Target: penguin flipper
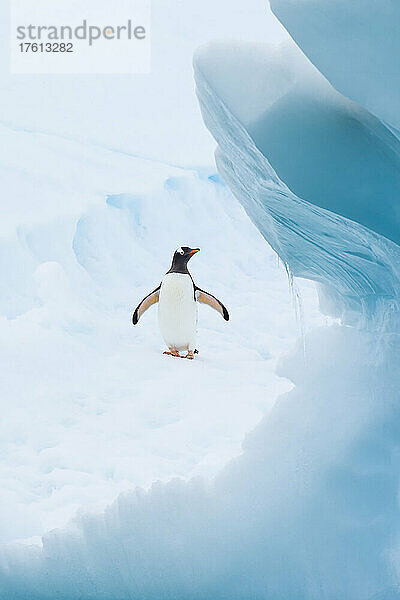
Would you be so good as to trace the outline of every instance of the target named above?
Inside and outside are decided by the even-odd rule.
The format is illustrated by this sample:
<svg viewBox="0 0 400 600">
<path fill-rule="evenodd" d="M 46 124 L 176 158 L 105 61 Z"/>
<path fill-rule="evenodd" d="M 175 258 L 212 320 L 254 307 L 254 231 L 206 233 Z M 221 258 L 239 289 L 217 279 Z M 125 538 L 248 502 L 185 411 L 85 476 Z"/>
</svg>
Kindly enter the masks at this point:
<svg viewBox="0 0 400 600">
<path fill-rule="evenodd" d="M 220 313 L 227 322 L 229 319 L 229 314 L 225 306 L 215 297 L 211 294 L 201 289 L 196 286 L 195 289 L 195 297 L 198 302 L 202 303 L 207 304 L 212 308 Z"/>
<path fill-rule="evenodd" d="M 139 304 L 135 310 L 132 317 L 132 321 L 133 325 L 137 324 L 140 318 L 146 310 L 159 301 L 159 294 L 161 285 L 160 285 L 144 298 Z"/>
</svg>

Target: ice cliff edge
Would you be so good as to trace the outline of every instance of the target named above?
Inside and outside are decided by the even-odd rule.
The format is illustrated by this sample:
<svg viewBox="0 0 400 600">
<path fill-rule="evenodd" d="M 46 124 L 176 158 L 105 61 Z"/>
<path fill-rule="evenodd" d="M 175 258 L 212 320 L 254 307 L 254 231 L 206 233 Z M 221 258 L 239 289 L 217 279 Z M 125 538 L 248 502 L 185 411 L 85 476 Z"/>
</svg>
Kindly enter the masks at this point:
<svg viewBox="0 0 400 600">
<path fill-rule="evenodd" d="M 220 172 L 253 221 L 294 275 L 311 279 L 322 284 L 321 297 L 326 310 L 350 323 L 364 319 L 382 323 L 389 313 L 398 313 L 400 282 L 400 213 L 398 201 L 400 194 L 400 143 L 396 135 L 376 117 L 338 93 L 292 43 L 279 48 L 260 45 L 215 43 L 199 49 L 194 60 L 197 91 L 205 123 L 217 141 L 216 161 Z"/>
</svg>

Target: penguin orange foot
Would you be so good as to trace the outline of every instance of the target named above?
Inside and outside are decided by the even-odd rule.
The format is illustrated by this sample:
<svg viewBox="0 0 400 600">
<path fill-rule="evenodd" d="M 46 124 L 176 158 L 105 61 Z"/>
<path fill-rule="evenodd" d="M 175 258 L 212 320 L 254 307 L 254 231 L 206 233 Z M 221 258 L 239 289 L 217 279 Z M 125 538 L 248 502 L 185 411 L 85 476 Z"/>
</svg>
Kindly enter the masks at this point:
<svg viewBox="0 0 400 600">
<path fill-rule="evenodd" d="M 176 357 L 180 357 L 180 355 L 178 351 L 174 349 L 170 349 L 170 351 L 164 351 L 163 355 L 164 354 L 169 355 Z"/>
<path fill-rule="evenodd" d="M 185 358 L 190 359 L 194 359 L 194 353 L 192 351 L 188 351 L 188 352 Z"/>
</svg>

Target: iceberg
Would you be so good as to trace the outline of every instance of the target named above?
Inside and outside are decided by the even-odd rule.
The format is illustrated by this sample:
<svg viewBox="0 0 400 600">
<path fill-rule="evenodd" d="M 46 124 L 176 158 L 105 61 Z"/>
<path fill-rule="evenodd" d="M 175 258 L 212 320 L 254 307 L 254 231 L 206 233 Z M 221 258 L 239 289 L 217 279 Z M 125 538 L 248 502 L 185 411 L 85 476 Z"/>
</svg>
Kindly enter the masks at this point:
<svg viewBox="0 0 400 600">
<path fill-rule="evenodd" d="M 225 43 L 203 47 L 196 55 L 195 66 L 198 94 L 205 122 L 218 142 L 216 157 L 218 169 L 261 232 L 295 276 L 308 278 L 318 282 L 336 298 L 335 315 L 350 319 L 365 315 L 382 314 L 378 305 L 398 302 L 399 286 L 398 260 L 400 228 L 398 205 L 400 178 L 400 147 L 397 137 L 379 120 L 335 91 L 295 47 L 285 45 L 271 53 L 269 46 L 240 46 L 231 50 Z M 256 97 L 246 102 L 242 91 L 256 88 L 255 80 L 266 78 L 269 82 L 270 72 L 286 74 L 280 80 L 274 77 L 269 92 L 266 86 L 258 86 Z M 230 110 L 230 99 L 237 95 L 240 99 Z"/>
<path fill-rule="evenodd" d="M 398 64 L 398 57 L 400 50 L 399 30 L 400 24 L 400 4 L 392 0 L 353 0 L 349 2 L 345 0 L 271 0 L 270 5 L 272 10 L 303 51 L 338 91 L 398 130 L 400 126 L 400 80 Z"/>
<path fill-rule="evenodd" d="M 400 597 L 397 565 L 399 513 L 398 500 L 399 472 L 393 460 L 399 449 L 399 301 L 400 297 L 398 184 L 399 180 L 399 150 L 397 132 L 369 110 L 369 102 L 359 105 L 335 89 L 336 79 L 328 68 L 322 69 L 326 79 L 298 47 L 290 43 L 278 49 L 260 45 L 211 44 L 199 50 L 194 61 L 198 95 L 204 120 L 218 144 L 216 155 L 218 170 L 257 227 L 287 266 L 289 276 L 305 277 L 318 283 L 321 310 L 339 319 L 338 324 L 305 336 L 305 363 L 301 364 L 300 350 L 282 365 L 281 372 L 296 384 L 295 390 L 279 400 L 266 423 L 258 428 L 259 464 L 247 470 L 265 484 L 273 467 L 279 472 L 265 489 L 258 488 L 254 500 L 264 513 L 263 534 L 270 549 L 258 571 L 266 576 L 264 591 L 255 597 L 272 598 L 386 599 Z M 272 5 L 285 24 L 300 11 L 329 17 L 330 7 L 344 3 L 276 2 Z M 271 446 L 277 435 L 285 439 L 279 451 L 271 457 Z M 330 53 L 337 72 L 341 70 L 344 58 Z M 369 77 L 370 90 L 381 82 Z M 321 29 L 315 47 L 323 47 Z M 333 19 L 333 31 L 344 34 Z M 352 89 L 357 89 L 357 75 L 353 76 Z M 251 556 L 255 545 L 246 548 Z M 272 511 L 275 518 L 266 524 Z"/>
<path fill-rule="evenodd" d="M 212 44 L 197 51 L 194 63 L 198 95 L 204 120 L 218 144 L 216 158 L 219 172 L 260 232 L 285 264 L 289 277 L 304 278 L 317 282 L 322 310 L 335 319 L 327 326 L 314 328 L 280 364 L 277 372 L 294 383 L 293 389 L 281 396 L 244 442 L 242 454 L 231 461 L 210 481 L 177 479 L 153 485 L 149 491 L 137 490 L 124 493 L 103 512 L 79 514 L 70 526 L 44 535 L 43 548 L 14 546 L 3 549 L 0 560 L 0 599 L 107 599 L 274 600 L 393 600 L 400 597 L 399 525 L 400 382 L 399 301 L 400 256 L 397 200 L 399 188 L 399 148 L 396 133 L 365 103 L 357 104 L 331 84 L 293 43 L 276 48 L 260 44 Z M 84 221 L 75 249 L 101 277 L 85 245 L 90 237 Z M 130 206 L 131 196 L 113 196 L 112 206 Z"/>
</svg>

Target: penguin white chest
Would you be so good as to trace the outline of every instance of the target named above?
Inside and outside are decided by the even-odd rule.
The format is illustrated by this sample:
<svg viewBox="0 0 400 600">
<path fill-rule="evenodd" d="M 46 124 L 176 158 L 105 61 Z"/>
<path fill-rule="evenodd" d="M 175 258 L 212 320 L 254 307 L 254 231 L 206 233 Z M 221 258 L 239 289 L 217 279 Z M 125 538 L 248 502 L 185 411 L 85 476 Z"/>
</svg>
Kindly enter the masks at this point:
<svg viewBox="0 0 400 600">
<path fill-rule="evenodd" d="M 167 346 L 179 350 L 194 350 L 196 340 L 197 308 L 194 296 L 194 289 L 192 280 L 189 275 L 180 273 L 167 273 L 163 279 L 160 289 L 158 308 L 158 317 L 161 334 Z"/>
</svg>

